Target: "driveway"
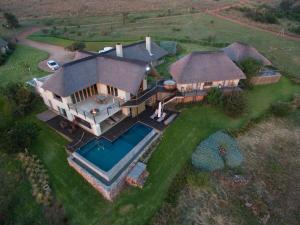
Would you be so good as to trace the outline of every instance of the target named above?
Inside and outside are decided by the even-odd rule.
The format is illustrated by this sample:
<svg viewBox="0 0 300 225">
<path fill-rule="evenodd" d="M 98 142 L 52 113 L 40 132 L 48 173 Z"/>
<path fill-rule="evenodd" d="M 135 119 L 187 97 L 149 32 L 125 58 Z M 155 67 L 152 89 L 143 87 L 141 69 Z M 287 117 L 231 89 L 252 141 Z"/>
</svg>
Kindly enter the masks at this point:
<svg viewBox="0 0 300 225">
<path fill-rule="evenodd" d="M 49 58 L 45 60 L 40 62 L 38 66 L 43 70 L 49 72 L 53 72 L 48 68 L 47 64 L 46 64 L 49 59 L 53 60 L 57 62 L 61 65 L 74 59 L 75 53 L 64 49 L 63 47 L 34 41 L 25 38 L 33 33 L 38 31 L 41 28 L 36 28 L 31 28 L 26 30 L 22 32 L 17 35 L 18 43 L 21 44 L 29 46 L 49 53 Z"/>
</svg>

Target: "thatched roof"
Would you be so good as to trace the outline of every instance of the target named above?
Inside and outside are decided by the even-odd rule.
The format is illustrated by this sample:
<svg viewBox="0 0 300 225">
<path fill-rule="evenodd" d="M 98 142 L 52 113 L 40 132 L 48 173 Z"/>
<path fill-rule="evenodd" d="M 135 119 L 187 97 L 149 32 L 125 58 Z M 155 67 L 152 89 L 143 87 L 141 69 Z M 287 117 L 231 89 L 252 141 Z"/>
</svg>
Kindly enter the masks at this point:
<svg viewBox="0 0 300 225">
<path fill-rule="evenodd" d="M 224 48 L 222 49 L 228 57 L 232 60 L 236 62 L 239 62 L 248 58 L 252 58 L 257 60 L 264 64 L 265 65 L 271 65 L 272 63 L 265 57 L 260 53 L 253 47 L 250 45 L 243 43 L 239 42 L 235 42 Z"/>
<path fill-rule="evenodd" d="M 227 80 L 242 79 L 246 78 L 243 72 L 222 52 L 194 52 L 185 56 L 174 63 L 170 67 L 169 71 L 175 81 L 182 84 L 195 83 L 207 82 Z"/>
<path fill-rule="evenodd" d="M 65 64 L 58 70 L 43 84 L 43 88 L 63 97 L 66 97 L 78 91 L 93 85 L 99 82 L 100 83 L 107 84 L 133 94 L 137 94 L 140 85 L 146 74 L 146 68 L 148 64 L 144 62 L 136 60 L 132 60 L 118 57 L 103 56 L 97 55 L 93 55 Z"/>
<path fill-rule="evenodd" d="M 145 62 L 150 63 L 151 61 L 158 60 L 168 55 L 168 52 L 162 48 L 157 44 L 155 42 L 151 41 L 151 56 L 149 53 L 147 49 L 146 48 L 146 44 L 145 40 L 140 42 L 134 43 L 129 45 L 123 46 L 123 56 L 124 58 L 140 60 Z M 100 53 L 103 55 L 116 56 L 116 49 L 114 48 L 111 50 L 107 51 L 103 53 Z"/>
</svg>

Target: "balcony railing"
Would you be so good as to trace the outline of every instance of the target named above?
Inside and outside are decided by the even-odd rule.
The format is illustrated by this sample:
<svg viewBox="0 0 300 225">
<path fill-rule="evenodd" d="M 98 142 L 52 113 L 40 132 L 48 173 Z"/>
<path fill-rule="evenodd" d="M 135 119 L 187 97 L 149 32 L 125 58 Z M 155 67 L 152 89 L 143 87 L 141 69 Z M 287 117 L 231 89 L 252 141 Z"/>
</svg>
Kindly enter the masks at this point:
<svg viewBox="0 0 300 225">
<path fill-rule="evenodd" d="M 79 103 L 75 104 L 69 104 L 68 106 L 72 114 L 78 116 L 78 117 L 87 121 L 92 122 L 96 124 L 101 122 L 103 121 L 117 112 L 121 109 L 120 106 L 122 102 L 122 100 L 118 98 L 111 96 L 107 96 L 108 100 L 108 102 L 104 103 L 99 103 L 95 101 L 95 97 L 91 97 Z"/>
</svg>

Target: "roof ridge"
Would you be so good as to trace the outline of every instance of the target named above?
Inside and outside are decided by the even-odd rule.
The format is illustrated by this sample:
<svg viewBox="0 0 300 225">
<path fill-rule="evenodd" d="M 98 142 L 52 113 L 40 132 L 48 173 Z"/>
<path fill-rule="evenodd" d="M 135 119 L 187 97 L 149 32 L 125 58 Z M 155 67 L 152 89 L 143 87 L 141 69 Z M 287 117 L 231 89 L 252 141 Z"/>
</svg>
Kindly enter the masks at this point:
<svg viewBox="0 0 300 225">
<path fill-rule="evenodd" d="M 138 64 L 147 65 L 150 64 L 146 62 L 141 60 L 133 59 L 122 57 L 107 55 L 97 55 L 97 57 L 108 58 L 120 61 L 122 61 Z"/>
<path fill-rule="evenodd" d="M 61 66 L 64 67 L 65 67 L 73 65 L 78 63 L 92 59 L 97 57 L 99 55 L 97 54 L 89 56 L 79 59 L 69 62 L 66 63 Z"/>
<path fill-rule="evenodd" d="M 146 41 L 145 40 L 141 40 L 141 41 L 136 42 L 126 45 L 123 46 L 122 44 L 123 49 L 124 48 L 131 47 L 142 43 Z M 98 54 L 102 55 L 106 55 L 106 53 L 110 53 L 111 52 L 116 51 L 116 47 L 113 48 L 107 51 L 100 53 Z"/>
</svg>

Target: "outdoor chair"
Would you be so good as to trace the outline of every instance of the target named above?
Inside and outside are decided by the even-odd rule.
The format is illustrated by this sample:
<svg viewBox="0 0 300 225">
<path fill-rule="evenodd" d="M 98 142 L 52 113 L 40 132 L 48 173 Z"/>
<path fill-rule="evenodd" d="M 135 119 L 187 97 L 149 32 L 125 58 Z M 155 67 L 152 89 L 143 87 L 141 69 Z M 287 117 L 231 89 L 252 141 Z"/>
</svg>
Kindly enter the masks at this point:
<svg viewBox="0 0 300 225">
<path fill-rule="evenodd" d="M 158 110 L 154 110 L 156 111 L 153 113 L 154 114 L 149 117 L 152 119 L 154 119 L 156 116 L 157 118 Z"/>
<path fill-rule="evenodd" d="M 162 122 L 165 118 L 167 114 L 165 113 L 163 113 L 161 117 L 157 119 L 157 122 Z"/>
</svg>

